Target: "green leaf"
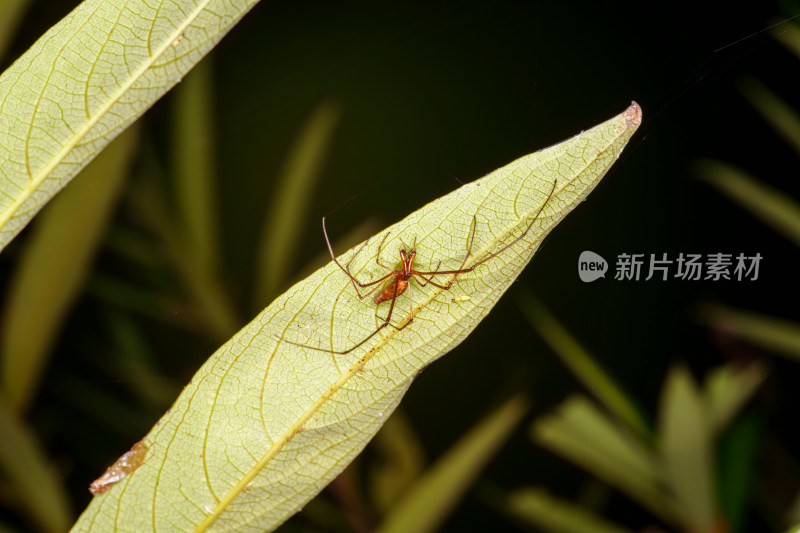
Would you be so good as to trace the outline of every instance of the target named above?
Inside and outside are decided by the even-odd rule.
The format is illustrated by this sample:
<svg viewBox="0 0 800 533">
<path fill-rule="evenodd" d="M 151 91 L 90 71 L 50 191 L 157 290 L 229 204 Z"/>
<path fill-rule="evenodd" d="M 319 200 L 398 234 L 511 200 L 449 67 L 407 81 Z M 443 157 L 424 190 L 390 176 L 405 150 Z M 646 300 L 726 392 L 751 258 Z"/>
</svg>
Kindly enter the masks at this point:
<svg viewBox="0 0 800 533">
<path fill-rule="evenodd" d="M 641 438 L 649 439 L 651 431 L 635 405 L 603 369 L 537 298 L 529 294 L 517 298 L 523 312 L 531 324 L 568 367 L 603 404 Z"/>
<path fill-rule="evenodd" d="M 796 111 L 758 80 L 752 77 L 747 77 L 739 81 L 738 87 L 740 91 L 777 133 L 796 151 L 800 154 L 800 117 Z"/>
<path fill-rule="evenodd" d="M 660 405 L 659 436 L 668 484 L 673 491 L 687 530 L 701 532 L 710 531 L 715 519 L 713 484 L 712 436 L 705 407 L 693 379 L 684 367 L 676 367 L 668 374 L 666 383 L 663 389 Z"/>
<path fill-rule="evenodd" d="M 780 42 L 797 57 L 800 58 L 800 28 L 795 24 L 791 23 L 786 19 L 782 19 L 779 21 L 775 21 L 776 23 L 770 27 L 770 32 L 773 37 Z"/>
<path fill-rule="evenodd" d="M 55 533 L 64 531 L 69 525 L 71 513 L 66 492 L 54 470 L 47 463 L 46 456 L 39 443 L 24 424 L 11 412 L 0 398 L 0 466 L 0 472 L 10 494 L 14 496 L 15 504 L 23 508 L 30 520 L 38 526 L 41 531 Z"/>
<path fill-rule="evenodd" d="M 185 75 L 258 0 L 160 0 L 133 3 L 121 0 L 86 0 L 44 35 L 0 77 L 0 246 L 0 250 L 21 230 L 46 202 L 62 188 L 115 137 Z"/>
<path fill-rule="evenodd" d="M 632 531 L 617 524 L 610 522 L 578 505 L 552 496 L 542 489 L 538 488 L 527 488 L 516 491 L 509 495 L 507 505 L 509 512 L 523 521 L 532 525 L 546 532 L 555 533 L 633 533 Z"/>
<path fill-rule="evenodd" d="M 343 350 L 375 332 L 380 320 L 371 299 L 358 300 L 348 277 L 334 264 L 329 264 L 283 294 L 216 352 L 197 373 L 170 410 L 143 440 L 148 449 L 144 464 L 102 495 L 95 497 L 73 530 L 104 531 L 115 528 L 139 531 L 271 530 L 293 514 L 317 493 L 355 457 L 398 404 L 414 377 L 427 365 L 459 344 L 476 326 L 524 268 L 548 232 L 587 196 L 614 162 L 641 121 L 641 111 L 635 103 L 622 114 L 563 143 L 522 158 L 423 207 L 356 250 L 350 250 L 340 257 L 362 281 L 385 273 L 375 262 L 382 242 L 382 260 L 394 262 L 403 242 L 416 242 L 418 268 L 458 268 L 503 250 L 457 280 L 459 292 L 471 298 L 454 304 L 448 292 L 431 284 L 415 285 L 399 297 L 392 324 L 356 350 L 339 356 L 324 349 Z M 516 244 L 504 250 L 503 246 L 521 235 L 531 228 Z M 471 257 L 466 258 L 468 241 L 473 242 Z M 387 314 L 387 303 L 379 311 Z"/>
<path fill-rule="evenodd" d="M 370 473 L 369 493 L 379 511 L 386 512 L 391 506 L 421 474 L 425 467 L 424 450 L 410 422 L 402 409 L 397 409 L 376 435 L 372 445 L 378 458 Z"/>
<path fill-rule="evenodd" d="M 0 325 L 0 355 L 2 359 L 2 389 L 10 408 L 15 412 L 24 411 L 35 393 L 51 348 L 75 300 L 82 289 L 128 173 L 130 161 L 138 142 L 138 127 L 121 136 L 76 179 L 72 186 L 45 210 L 24 250 L 14 273 L 3 321 Z"/>
<path fill-rule="evenodd" d="M 767 371 L 763 364 L 754 361 L 744 366 L 726 365 L 713 370 L 708 374 L 703 392 L 710 425 L 715 433 L 722 431 L 763 382 L 767 375 Z"/>
<path fill-rule="evenodd" d="M 16 27 L 21 20 L 26 10 L 31 2 L 31 0 L 3 0 L 0 4 L 0 57 L 2 57 L 11 39 L 16 33 Z"/>
<path fill-rule="evenodd" d="M 212 273 L 217 269 L 218 246 L 215 186 L 216 162 L 213 111 L 213 64 L 209 58 L 196 67 L 175 90 L 172 112 L 173 134 L 173 170 L 177 208 L 189 252 L 197 268 Z"/>
<path fill-rule="evenodd" d="M 701 307 L 698 311 L 699 320 L 703 323 L 716 328 L 722 332 L 734 336 L 763 348 L 796 360 L 800 360 L 800 324 L 780 318 L 744 310 L 737 309 L 719 305 L 708 304 Z"/>
<path fill-rule="evenodd" d="M 182 284 L 190 299 L 189 306 L 200 319 L 202 332 L 223 339 L 227 338 L 241 323 L 230 297 L 217 274 L 196 260 L 196 248 L 187 242 L 183 226 L 175 221 L 164 193 L 159 185 L 158 177 L 163 175 L 163 171 L 154 153 L 146 145 L 140 168 L 140 179 L 136 180 L 138 186 L 131 196 L 139 215 L 157 237 L 160 242 L 160 251 Z"/>
<path fill-rule="evenodd" d="M 795 496 L 788 509 L 786 513 L 786 519 L 785 523 L 796 523 L 797 525 L 790 529 L 794 533 L 800 533 L 800 491 Z"/>
<path fill-rule="evenodd" d="M 404 497 L 391 510 L 378 529 L 377 533 L 422 533 L 436 530 L 469 487 L 473 480 L 506 440 L 527 410 L 527 403 L 520 395 L 512 398 L 478 424 L 466 435 L 411 487 Z"/>
<path fill-rule="evenodd" d="M 318 106 L 308 120 L 294 144 L 278 180 L 276 188 L 268 208 L 260 243 L 258 247 L 258 263 L 256 283 L 256 304 L 259 309 L 273 298 L 285 284 L 303 233 L 303 222 L 307 217 L 317 182 L 341 112 L 339 106 L 327 100 Z"/>
<path fill-rule="evenodd" d="M 537 444 L 579 465 L 609 485 L 625 493 L 632 499 L 639 502 L 667 522 L 676 523 L 678 514 L 672 499 L 662 491 L 664 477 L 660 463 L 652 451 L 644 447 L 638 439 L 583 397 L 575 396 L 562 403 L 558 412 L 538 419 L 532 426 L 532 437 Z"/>
<path fill-rule="evenodd" d="M 788 195 L 769 186 L 737 168 L 728 164 L 714 160 L 701 160 L 696 165 L 695 170 L 699 178 L 711 184 L 727 196 L 748 210 L 755 216 L 800 247 L 800 205 Z"/>
</svg>

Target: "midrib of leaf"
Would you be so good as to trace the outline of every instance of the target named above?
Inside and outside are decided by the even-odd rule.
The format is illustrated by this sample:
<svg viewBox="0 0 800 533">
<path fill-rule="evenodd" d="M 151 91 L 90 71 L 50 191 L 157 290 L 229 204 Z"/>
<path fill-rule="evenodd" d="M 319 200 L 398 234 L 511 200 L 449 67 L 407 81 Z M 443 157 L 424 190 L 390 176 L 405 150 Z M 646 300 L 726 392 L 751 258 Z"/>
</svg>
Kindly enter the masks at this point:
<svg viewBox="0 0 800 533">
<path fill-rule="evenodd" d="M 390 328 L 387 334 L 381 336 L 372 348 L 368 349 L 366 353 L 334 382 L 323 395 L 318 398 L 267 450 L 264 455 L 219 501 L 212 511 L 198 525 L 195 531 L 199 533 L 207 530 L 230 504 L 282 449 L 302 428 L 332 396 L 363 368 L 365 364 L 411 321 L 413 315 L 417 315 L 446 290 L 434 286 L 427 297 L 400 321 L 397 328 Z M 517 230 L 529 221 L 530 217 L 536 214 L 541 209 L 541 204 L 527 211 L 498 236 L 488 242 L 468 259 L 463 268 L 468 268 L 503 243 Z M 598 151 L 591 157 L 587 159 L 585 165 L 569 179 L 565 179 L 563 185 L 557 184 L 552 193 L 552 197 L 544 201 L 548 202 L 558 197 L 559 193 L 574 179 L 582 174 L 599 158 L 626 132 L 628 128 L 620 128 L 615 136 L 611 137 L 603 149 Z M 531 242 L 526 249 L 537 245 L 555 225 L 551 225 Z M 546 216 L 546 205 L 540 216 Z M 345 287 L 352 287 L 349 282 Z M 539 165 L 544 165 L 545 159 Z M 553 158 L 558 157 L 554 153 Z M 338 269 L 333 273 L 339 273 Z"/>
<path fill-rule="evenodd" d="M 184 32 L 212 0 L 202 0 L 185 20 L 156 50 L 155 54 L 151 54 L 125 83 L 121 85 L 99 109 L 62 147 L 50 160 L 45 166 L 32 176 L 29 182 L 11 204 L 0 215 L 0 228 L 4 227 L 17 211 L 50 174 L 105 115 L 119 100 L 150 68 Z M 35 123 L 31 120 L 25 147 L 25 163 L 29 175 L 31 175 L 30 162 L 28 155 L 30 136 Z M 50 69 L 45 87 L 49 84 L 54 69 Z M 40 94 L 34 110 L 38 110 L 42 95 Z M 72 41 L 67 39 L 64 46 Z M 88 91 L 84 95 L 85 100 L 88 95 Z M 90 16 L 87 21 L 91 20 Z"/>
</svg>

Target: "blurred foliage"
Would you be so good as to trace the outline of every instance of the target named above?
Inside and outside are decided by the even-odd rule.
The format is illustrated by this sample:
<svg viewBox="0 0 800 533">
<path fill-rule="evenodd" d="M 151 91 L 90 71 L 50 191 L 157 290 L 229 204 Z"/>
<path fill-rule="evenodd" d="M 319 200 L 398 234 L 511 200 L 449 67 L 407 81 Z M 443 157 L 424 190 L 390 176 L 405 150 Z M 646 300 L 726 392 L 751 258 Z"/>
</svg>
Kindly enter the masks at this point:
<svg viewBox="0 0 800 533">
<path fill-rule="evenodd" d="M 611 382 L 607 375 L 539 302 L 530 303 L 527 298 L 521 304 L 536 311 L 527 314 L 538 331 L 558 331 L 557 337 L 548 332 L 552 349 L 575 371 L 575 354 L 580 353 L 582 364 L 578 373 L 585 386 L 601 399 L 612 396 L 616 401 L 604 403 L 608 413 L 580 395 L 571 396 L 555 413 L 538 419 L 532 426 L 532 437 L 539 445 L 585 469 L 608 485 L 621 491 L 677 531 L 698 532 L 744 531 L 742 511 L 748 506 L 749 491 L 736 492 L 731 506 L 719 508 L 724 499 L 717 489 L 723 486 L 729 495 L 729 487 L 721 481 L 728 471 L 717 468 L 720 436 L 765 379 L 765 370 L 760 363 L 754 362 L 745 367 L 726 366 L 712 371 L 701 390 L 685 367 L 675 366 L 669 371 L 660 397 L 656 431 L 642 434 L 640 419 L 614 406 L 634 404 L 618 388 L 613 395 L 597 391 L 608 390 Z M 563 531 L 567 523 L 574 524 L 577 531 L 590 531 L 592 527 L 613 528 L 598 515 L 585 511 L 573 515 L 570 511 L 575 506 L 551 496 L 541 489 L 530 488 L 510 495 L 507 506 L 510 512 L 548 531 Z M 754 448 L 740 447 L 734 457 L 729 458 L 732 464 L 749 465 L 739 487 L 750 486 Z M 532 513 L 530 508 L 548 508 L 547 513 Z"/>
<path fill-rule="evenodd" d="M 800 204 L 788 194 L 778 190 L 730 164 L 713 160 L 704 160 L 695 165 L 695 171 L 700 178 L 709 183 L 771 228 L 800 247 Z M 732 337 L 756 347 L 797 360 L 800 356 L 800 323 L 764 314 L 736 309 L 723 305 L 706 303 L 698 307 L 697 315 L 700 321 L 727 337 Z M 800 154 L 800 113 L 754 77 L 746 77 L 740 81 L 739 88 L 741 93 L 764 120 L 796 153 Z M 800 60 L 800 31 L 794 23 L 785 23 L 772 28 L 773 36 Z M 785 510 L 782 522 L 784 527 L 800 520 L 796 512 L 797 502 Z M 796 502 L 800 501 L 800 491 L 795 480 Z M 800 468 L 795 459 L 794 469 Z M 747 443 L 745 434 L 742 440 Z M 791 528 L 796 530 L 800 525 Z"/>
<path fill-rule="evenodd" d="M 800 465 L 793 431 L 799 346 L 795 284 L 800 226 L 795 170 L 800 127 L 794 86 L 784 87 L 785 72 L 797 68 L 768 48 L 778 65 L 763 62 L 766 53 L 728 71 L 706 64 L 710 51 L 752 32 L 752 21 L 770 13 L 697 8 L 663 10 L 642 25 L 640 4 L 611 7 L 524 3 L 397 5 L 262 2 L 180 86 L 152 110 L 117 155 L 106 151 L 108 190 L 80 196 L 64 215 L 54 201 L 0 257 L 3 383 L 0 424 L 0 531 L 62 531 L 89 499 L 88 484 L 155 423 L 204 359 L 274 295 L 329 259 L 317 221 L 327 212 L 335 250 L 343 250 L 424 203 L 518 155 L 559 140 L 635 97 L 655 118 L 645 141 L 628 149 L 625 162 L 542 250 L 512 291 L 520 305 L 501 308 L 463 346 L 420 376 L 397 414 L 340 479 L 282 528 L 287 531 L 367 531 L 400 523 L 404 529 L 551 531 L 689 531 L 693 533 L 785 530 L 800 521 Z M 686 249 L 690 247 L 767 250 L 762 278 L 751 290 L 738 284 L 580 284 L 571 267 L 581 249 Z M 6 65 L 71 8 L 68 2 L 0 1 L 0 50 Z M 764 230 L 684 179 L 688 156 L 711 153 L 735 163 L 705 159 L 693 168 L 703 179 L 775 231 Z M 524 413 L 518 394 L 535 397 L 533 432 L 538 448 L 513 429 Z M 800 29 L 784 21 L 771 32 L 793 54 L 800 50 Z M 713 94 L 664 105 L 694 86 L 697 66 Z M 96 231 L 71 253 L 62 249 L 70 231 Z M 768 127 L 738 108 L 735 85 Z M 49 325 L 26 334 L 26 312 Z M 739 47 L 710 57 L 746 61 Z M 27 343 L 22 356 L 6 346 L 16 338 Z M 600 58 L 612 58 L 619 69 L 612 78 Z M 575 377 L 543 355 L 550 348 Z M 738 167 L 759 169 L 760 181 Z M 557 23 L 570 20 L 569 38 Z M 47 245 L 46 232 L 64 236 Z M 535 284 L 539 300 L 523 289 Z M 758 74 L 737 80 L 742 69 Z M 588 396 L 568 391 L 582 385 Z M 720 24 L 721 11 L 735 17 Z M 690 77 L 689 86 L 669 85 Z M 790 358 L 764 362 L 772 354 Z"/>
</svg>

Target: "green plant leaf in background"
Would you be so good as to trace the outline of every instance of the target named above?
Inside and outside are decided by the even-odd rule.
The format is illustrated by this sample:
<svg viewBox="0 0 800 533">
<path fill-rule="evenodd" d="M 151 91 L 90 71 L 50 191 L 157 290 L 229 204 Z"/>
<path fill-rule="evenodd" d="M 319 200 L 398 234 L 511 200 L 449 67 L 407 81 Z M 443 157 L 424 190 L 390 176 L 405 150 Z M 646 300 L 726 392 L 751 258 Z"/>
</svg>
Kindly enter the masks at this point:
<svg viewBox="0 0 800 533">
<path fill-rule="evenodd" d="M 540 445 L 576 463 L 607 483 L 643 504 L 652 512 L 670 524 L 679 524 L 679 512 L 669 495 L 663 494 L 663 473 L 656 453 L 646 447 L 628 431 L 620 431 L 623 426 L 595 406 L 584 397 L 576 395 L 566 400 L 557 412 L 538 419 L 532 426 L 532 438 Z"/>
<path fill-rule="evenodd" d="M 138 128 L 132 128 L 110 145 L 108 149 L 85 170 L 69 190 L 65 192 L 45 210 L 35 226 L 33 235 L 26 245 L 12 279 L 10 293 L 0 326 L 0 356 L 2 360 L 2 391 L 10 409 L 18 413 L 24 411 L 35 393 L 51 347 L 60 331 L 74 300 L 82 288 L 128 173 L 130 160 L 138 143 Z M 54 257 L 63 258 L 54 262 Z"/>
<path fill-rule="evenodd" d="M 17 26 L 29 5 L 31 0 L 3 0 L 0 4 L 0 56 L 2 56 L 11 39 L 14 35 Z"/>
<path fill-rule="evenodd" d="M 65 489 L 54 474 L 41 445 L 17 416 L 8 409 L 4 401 L 0 397 L 0 472 L 3 478 L 4 499 L 21 508 L 33 523 L 42 531 L 49 533 L 57 533 L 65 530 L 69 525 L 71 514 L 68 497 Z"/>
<path fill-rule="evenodd" d="M 506 402 L 473 428 L 407 491 L 404 497 L 391 510 L 377 530 L 380 533 L 423 533 L 436 530 L 469 487 L 471 482 L 506 440 L 527 410 L 527 401 L 521 396 L 515 396 Z"/>
<path fill-rule="evenodd" d="M 711 527 L 715 520 L 715 510 L 713 485 L 712 436 L 705 405 L 694 381 L 686 368 L 679 367 L 673 369 L 668 375 L 662 394 L 659 427 L 660 446 L 665 464 L 665 474 L 669 484 L 673 489 L 677 504 L 682 510 L 685 530 L 701 532 L 712 531 Z"/>
<path fill-rule="evenodd" d="M 521 291 L 517 297 L 517 301 L 523 313 L 532 325 L 561 359 L 595 396 L 639 437 L 645 440 L 650 439 L 651 431 L 647 423 L 643 418 L 635 404 L 591 356 L 570 334 L 565 328 L 535 296 Z"/>
<path fill-rule="evenodd" d="M 722 332 L 728 333 L 762 348 L 795 360 L 800 362 L 800 324 L 783 319 L 750 311 L 712 304 L 708 304 L 698 307 L 697 315 L 700 322 L 713 327 Z"/>
<path fill-rule="evenodd" d="M 383 513 L 387 512 L 392 505 L 398 498 L 414 481 L 421 474 L 425 467 L 424 449 L 403 409 L 399 407 L 382 427 L 373 441 L 373 446 L 380 458 L 370 473 L 370 495 L 377 509 Z"/>
<path fill-rule="evenodd" d="M 276 190 L 271 198 L 258 248 L 255 305 L 259 310 L 276 296 L 279 289 L 285 285 L 291 266 L 291 259 L 295 256 L 303 229 L 302 221 L 307 219 L 306 214 L 310 205 L 318 178 L 334 133 L 341 111 L 337 104 L 327 101 L 319 105 L 314 111 L 295 142 L 277 181 Z"/>
<path fill-rule="evenodd" d="M 618 420 L 614 420 L 582 396 L 574 396 L 565 401 L 558 412 L 539 418 L 532 426 L 532 437 L 540 445 L 589 471 L 599 479 L 623 492 L 672 526 L 695 532 L 741 531 L 746 514 L 743 509 L 746 504 L 758 428 L 735 420 L 736 415 L 764 381 L 767 371 L 762 363 L 752 362 L 745 366 L 730 364 L 713 370 L 708 374 L 703 391 L 699 390 L 685 369 L 672 370 L 662 391 L 659 432 L 652 437 L 634 433 L 636 428 L 626 420 L 629 408 L 620 410 L 619 391 L 597 393 L 598 398 Z M 567 359 L 568 367 L 592 388 L 614 386 L 589 353 L 580 348 L 576 340 L 529 294 L 520 299 L 523 310 L 562 358 Z M 526 496 L 527 511 L 513 506 L 509 496 L 505 505 L 518 515 L 549 531 L 557 532 L 569 527 L 591 529 L 592 521 L 600 518 L 586 512 L 570 526 L 567 507 L 556 503 L 551 513 L 532 518 L 532 510 L 545 506 L 552 497 L 536 492 Z M 728 468 L 714 477 L 714 461 L 715 441 L 722 436 L 722 453 L 718 464 Z M 632 400 L 626 399 L 622 405 L 633 405 Z M 717 512 L 717 506 L 724 514 L 724 520 Z M 624 420 L 628 427 L 615 423 Z"/>
<path fill-rule="evenodd" d="M 706 379 L 703 394 L 710 426 L 713 432 L 717 433 L 728 425 L 742 407 L 752 396 L 764 381 L 767 375 L 767 370 L 764 364 L 758 361 L 753 361 L 745 366 L 726 365 L 710 371 Z"/>
<path fill-rule="evenodd" d="M 152 2 L 129 2 L 121 0 L 86 0 L 44 35 L 0 77 L 0 249 L 4 247 L 30 220 L 46 202 L 62 188 L 115 137 L 185 75 L 258 0 L 156 0 Z"/>
<path fill-rule="evenodd" d="M 522 520 L 550 533 L 632 533 L 632 531 L 616 524 L 603 519 L 579 505 L 553 497 L 544 490 L 539 488 L 526 488 L 513 492 L 508 498 L 507 504 L 508 512 Z"/>
<path fill-rule="evenodd" d="M 218 267 L 219 247 L 217 227 L 215 183 L 216 173 L 216 143 L 213 113 L 214 93 L 213 84 L 214 64 L 208 58 L 193 70 L 175 90 L 172 104 L 173 150 L 172 171 L 175 188 L 176 210 L 192 263 L 208 277 L 213 277 Z"/>
<path fill-rule="evenodd" d="M 196 321 L 202 324 L 200 331 L 222 340 L 227 339 L 241 323 L 230 297 L 217 272 L 213 271 L 211 265 L 200 263 L 196 258 L 199 250 L 191 238 L 186 239 L 188 224 L 186 220 L 176 219 L 164 188 L 160 185 L 164 180 L 164 170 L 154 153 L 153 146 L 145 144 L 139 166 L 138 179 L 134 180 L 137 186 L 128 196 L 143 222 L 154 235 L 156 243 L 154 249 L 171 269 L 187 294 Z M 120 298 L 129 302 L 131 298 Z"/>
<path fill-rule="evenodd" d="M 148 451 L 143 464 L 102 495 L 95 497 L 74 527 L 74 531 L 105 531 L 113 529 L 140 531 L 272 530 L 306 503 L 355 457 L 396 407 L 417 372 L 464 340 L 524 268 L 548 232 L 585 198 L 611 166 L 641 122 L 641 109 L 634 103 L 624 113 L 569 140 L 516 161 L 429 204 L 370 240 L 352 263 L 352 272 L 363 280 L 384 274 L 375 261 L 383 242 L 382 258 L 388 262 L 406 242 L 416 242 L 417 268 L 455 268 L 477 262 L 531 229 L 515 244 L 461 277 L 449 292 L 431 285 L 412 287 L 399 298 L 392 325 L 361 348 L 340 356 L 319 349 L 343 349 L 372 333 L 380 322 L 373 302 L 356 298 L 348 277 L 332 262 L 283 294 L 221 348 L 202 367 L 172 407 L 144 439 Z M 346 262 L 354 257 L 351 249 L 340 258 Z M 473 241 L 471 256 L 466 257 L 469 240 Z M 463 293 L 470 299 L 452 300 Z"/>
<path fill-rule="evenodd" d="M 800 153 L 800 118 L 795 110 L 776 95 L 757 79 L 752 77 L 747 77 L 739 81 L 739 90 L 770 125 L 796 152 Z"/>
<path fill-rule="evenodd" d="M 755 216 L 800 247 L 800 205 L 788 195 L 761 182 L 745 172 L 729 164 L 714 160 L 705 159 L 698 161 L 695 165 L 695 171 L 699 179 L 706 181 L 715 187 L 721 192 L 748 210 Z"/>
<path fill-rule="evenodd" d="M 770 35 L 781 43 L 796 56 L 800 59 L 800 27 L 795 24 L 787 23 L 789 19 L 775 19 L 770 27 Z"/>
</svg>

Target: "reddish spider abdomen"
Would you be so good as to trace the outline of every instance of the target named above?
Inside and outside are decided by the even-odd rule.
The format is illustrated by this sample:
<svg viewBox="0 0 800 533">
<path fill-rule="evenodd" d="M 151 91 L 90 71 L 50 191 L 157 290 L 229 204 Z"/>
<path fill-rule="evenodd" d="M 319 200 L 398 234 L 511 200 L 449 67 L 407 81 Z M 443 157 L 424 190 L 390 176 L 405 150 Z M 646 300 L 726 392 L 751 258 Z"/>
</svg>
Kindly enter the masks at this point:
<svg viewBox="0 0 800 533">
<path fill-rule="evenodd" d="M 374 303 L 377 304 L 394 299 L 396 296 L 400 296 L 407 289 L 409 282 L 408 280 L 395 277 L 392 281 L 387 284 L 379 293 L 377 293 L 374 299 Z"/>
</svg>

